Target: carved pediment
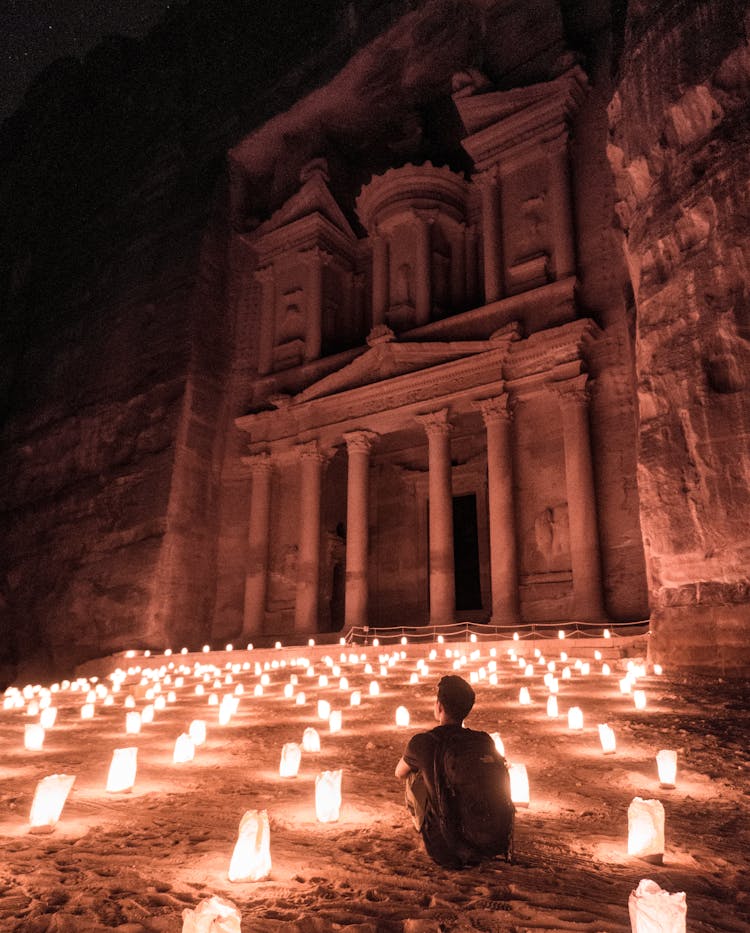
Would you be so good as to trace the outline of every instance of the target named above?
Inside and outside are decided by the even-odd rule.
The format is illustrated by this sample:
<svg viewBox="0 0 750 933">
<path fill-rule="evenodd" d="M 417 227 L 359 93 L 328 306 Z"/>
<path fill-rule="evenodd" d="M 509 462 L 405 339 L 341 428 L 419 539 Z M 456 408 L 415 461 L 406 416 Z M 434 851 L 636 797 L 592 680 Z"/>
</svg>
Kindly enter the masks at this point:
<svg viewBox="0 0 750 933">
<path fill-rule="evenodd" d="M 335 200 L 328 187 L 325 174 L 321 169 L 309 173 L 299 190 L 293 195 L 266 221 L 253 231 L 252 240 L 258 240 L 298 222 L 317 215 L 325 220 L 347 239 L 356 240 L 355 235 L 343 212 Z"/>
<path fill-rule="evenodd" d="M 496 347 L 494 343 L 487 341 L 473 341 L 422 343 L 400 343 L 392 341 L 374 345 L 342 369 L 312 384 L 294 398 L 294 403 L 301 403 L 369 385 L 412 373 L 419 372 L 452 361 L 475 355 Z"/>
</svg>

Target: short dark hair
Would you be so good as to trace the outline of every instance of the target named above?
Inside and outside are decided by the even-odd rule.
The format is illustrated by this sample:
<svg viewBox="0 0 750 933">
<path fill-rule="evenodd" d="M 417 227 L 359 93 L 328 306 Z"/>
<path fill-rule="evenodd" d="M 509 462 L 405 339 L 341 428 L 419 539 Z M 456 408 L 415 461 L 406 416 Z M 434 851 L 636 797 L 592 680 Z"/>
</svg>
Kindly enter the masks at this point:
<svg viewBox="0 0 750 933">
<path fill-rule="evenodd" d="M 458 722 L 462 722 L 472 709 L 475 701 L 475 692 L 468 682 L 458 675 L 446 675 L 438 682 L 437 698 L 450 718 Z"/>
</svg>

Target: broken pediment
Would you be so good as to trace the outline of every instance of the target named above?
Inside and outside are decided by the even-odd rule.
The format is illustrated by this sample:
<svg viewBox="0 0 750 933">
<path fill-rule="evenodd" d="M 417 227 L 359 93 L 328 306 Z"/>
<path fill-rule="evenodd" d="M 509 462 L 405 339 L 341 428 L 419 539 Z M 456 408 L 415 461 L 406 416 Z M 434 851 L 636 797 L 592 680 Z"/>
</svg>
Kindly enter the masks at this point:
<svg viewBox="0 0 750 933">
<path fill-rule="evenodd" d="M 266 242 L 269 246 L 279 239 L 278 234 L 284 230 L 288 236 L 291 232 L 290 228 L 308 225 L 311 218 L 317 219 L 321 226 L 327 226 L 352 244 L 356 241 L 356 237 L 349 223 L 328 187 L 328 176 L 324 159 L 317 159 L 304 167 L 300 175 L 301 187 L 266 221 L 257 228 L 250 237 L 253 242 Z"/>
<path fill-rule="evenodd" d="M 497 341 L 472 341 L 421 343 L 404 343 L 389 341 L 376 343 L 345 367 L 314 383 L 295 397 L 294 402 L 301 403 L 369 385 L 397 377 L 419 372 L 445 363 L 475 355 L 497 347 Z"/>
</svg>

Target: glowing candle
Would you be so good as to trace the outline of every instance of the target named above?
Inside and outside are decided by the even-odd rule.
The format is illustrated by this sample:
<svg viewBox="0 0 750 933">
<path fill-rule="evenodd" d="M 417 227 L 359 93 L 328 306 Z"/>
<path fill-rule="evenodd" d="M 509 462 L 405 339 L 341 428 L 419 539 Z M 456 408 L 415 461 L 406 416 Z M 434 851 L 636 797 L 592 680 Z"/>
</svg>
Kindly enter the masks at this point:
<svg viewBox="0 0 750 933">
<path fill-rule="evenodd" d="M 558 704 L 557 695 L 551 694 L 547 700 L 547 716 L 550 718 L 558 718 Z"/>
<path fill-rule="evenodd" d="M 135 781 L 137 765 L 137 747 L 114 749 L 107 780 L 106 791 L 110 793 L 126 793 L 131 791 Z"/>
<path fill-rule="evenodd" d="M 164 695 L 160 695 L 155 698 L 153 707 L 155 711 L 158 710 L 162 710 L 166 708 L 167 699 Z"/>
<path fill-rule="evenodd" d="M 206 740 L 206 725 L 205 721 L 197 719 L 190 722 L 188 733 L 195 746 L 199 746 L 204 744 Z"/>
<path fill-rule="evenodd" d="M 304 705 L 306 701 L 306 696 L 304 692 L 301 692 L 296 695 L 296 705 Z"/>
<path fill-rule="evenodd" d="M 603 663 L 601 669 L 601 674 L 604 676 L 609 676 L 611 673 L 611 669 L 609 664 L 605 663 Z"/>
<path fill-rule="evenodd" d="M 489 733 L 491 737 L 499 754 L 503 757 L 505 753 L 504 748 L 504 744 L 500 735 L 498 732 Z"/>
<path fill-rule="evenodd" d="M 403 706 L 398 706 L 395 715 L 395 722 L 397 727 L 408 727 L 410 723 L 410 715 L 408 709 Z"/>
<path fill-rule="evenodd" d="M 332 733 L 340 732 L 342 727 L 342 711 L 339 709 L 332 709 L 328 719 L 329 731 Z"/>
<path fill-rule="evenodd" d="M 614 730 L 607 724 L 598 724 L 598 729 L 601 746 L 604 754 L 613 754 L 616 750 L 616 740 Z"/>
<path fill-rule="evenodd" d="M 571 673 L 570 668 L 567 666 L 562 669 L 561 675 L 561 680 L 571 680 Z"/>
<path fill-rule="evenodd" d="M 154 717 L 154 709 L 153 705 L 149 704 L 144 707 L 141 714 L 141 722 L 145 724 L 153 723 Z"/>
<path fill-rule="evenodd" d="M 531 705 L 531 700 L 529 691 L 527 687 L 521 687 L 519 693 L 519 705 Z"/>
<path fill-rule="evenodd" d="M 369 692 L 370 696 L 374 696 L 379 695 L 380 691 L 379 684 L 377 680 L 372 680 L 369 685 Z"/>
<path fill-rule="evenodd" d="M 301 761 L 301 749 L 299 744 L 292 742 L 284 744 L 282 748 L 279 770 L 280 777 L 296 777 L 298 773 Z"/>
<path fill-rule="evenodd" d="M 195 756 L 195 745 L 189 734 L 183 733 L 176 739 L 173 755 L 173 763 L 186 763 L 192 761 Z"/>
<path fill-rule="evenodd" d="M 579 731 L 583 729 L 583 714 L 581 708 L 573 706 L 568 709 L 568 727 L 570 730 Z"/>
<path fill-rule="evenodd" d="M 349 683 L 348 678 L 344 676 L 340 678 L 339 683 L 339 691 L 345 691 L 349 689 Z"/>
<path fill-rule="evenodd" d="M 319 734 L 315 728 L 311 727 L 306 727 L 303 733 L 302 746 L 305 752 L 320 752 L 320 739 Z"/>
<path fill-rule="evenodd" d="M 323 688 L 328 686 L 328 678 L 326 674 L 321 674 L 318 679 L 318 683 L 319 687 Z"/>
<path fill-rule="evenodd" d="M 656 756 L 657 765 L 660 784 L 661 788 L 674 788 L 676 783 L 677 755 L 677 751 L 663 749 L 658 752 Z"/>
<path fill-rule="evenodd" d="M 659 800 L 645 800 L 640 797 L 635 797 L 630 804 L 628 810 L 628 854 L 658 864 L 662 864 L 664 848 L 664 808 Z"/>
<path fill-rule="evenodd" d="M 29 818 L 31 833 L 45 833 L 52 832 L 59 819 L 66 800 L 75 780 L 75 775 L 54 774 L 46 777 L 39 781 L 36 787 Z"/>
<path fill-rule="evenodd" d="M 131 711 L 126 714 L 126 734 L 138 734 L 141 730 L 141 714 L 136 711 Z"/>
<path fill-rule="evenodd" d="M 288 699 L 293 697 L 294 693 L 294 684 L 288 683 L 284 685 L 283 691 L 284 697 Z"/>
<path fill-rule="evenodd" d="M 323 699 L 319 699 L 317 705 L 317 715 L 319 719 L 324 720 L 328 720 L 330 716 L 331 710 L 330 704 L 327 700 Z"/>
<path fill-rule="evenodd" d="M 136 705 L 135 699 L 132 695 L 128 695 L 124 701 L 124 709 L 134 709 Z"/>
<path fill-rule="evenodd" d="M 316 776 L 316 791 L 315 795 L 316 815 L 317 820 L 323 823 L 334 822 L 339 819 L 341 803 L 341 789 L 342 769 L 331 771 L 325 771 Z"/>
<path fill-rule="evenodd" d="M 57 713 L 57 707 L 49 706 L 42 710 L 40 717 L 40 724 L 45 730 L 53 727 L 56 721 Z"/>
<path fill-rule="evenodd" d="M 361 692 L 358 690 L 356 690 L 351 693 L 350 698 L 350 706 L 361 706 Z"/>
<path fill-rule="evenodd" d="M 530 802 L 529 785 L 527 771 L 525 765 L 520 763 L 508 763 L 511 791 L 511 798 L 514 804 L 518 807 L 528 807 Z"/>
<path fill-rule="evenodd" d="M 259 683 L 254 686 L 253 693 L 253 697 L 258 697 L 263 696 L 263 685 Z"/>
<path fill-rule="evenodd" d="M 24 746 L 27 750 L 36 751 L 42 749 L 45 737 L 45 729 L 41 724 L 37 723 L 24 725 Z"/>
<path fill-rule="evenodd" d="M 686 929 L 686 915 L 687 911 L 686 896 L 684 892 L 669 893 L 652 880 L 643 878 L 629 896 L 628 907 L 632 933 L 685 933 Z"/>
<path fill-rule="evenodd" d="M 237 839 L 229 867 L 228 878 L 233 882 L 259 881 L 270 875 L 272 865 L 270 851 L 270 830 L 267 810 L 247 810 L 241 819 Z"/>
<path fill-rule="evenodd" d="M 641 710 L 646 708 L 646 695 L 644 690 L 637 689 L 633 691 L 633 696 L 634 704 L 635 708 Z"/>
</svg>

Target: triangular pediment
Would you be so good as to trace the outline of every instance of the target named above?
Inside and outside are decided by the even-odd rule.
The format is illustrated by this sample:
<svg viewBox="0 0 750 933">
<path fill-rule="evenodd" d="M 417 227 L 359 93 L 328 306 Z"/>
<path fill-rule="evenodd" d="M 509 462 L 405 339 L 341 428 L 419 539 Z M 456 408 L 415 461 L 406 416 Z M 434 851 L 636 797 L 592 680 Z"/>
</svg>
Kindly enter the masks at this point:
<svg viewBox="0 0 750 933">
<path fill-rule="evenodd" d="M 322 173 L 314 173 L 307 179 L 299 190 L 293 195 L 266 221 L 253 232 L 253 239 L 258 239 L 289 226 L 298 221 L 317 215 L 322 217 L 348 239 L 357 239 L 344 214 L 331 193 Z"/>
<path fill-rule="evenodd" d="M 498 346 L 490 341 L 468 341 L 421 343 L 397 342 L 393 341 L 373 346 L 346 366 L 316 382 L 294 397 L 294 404 L 302 403 L 430 369 L 434 367 L 480 353 Z"/>
</svg>

